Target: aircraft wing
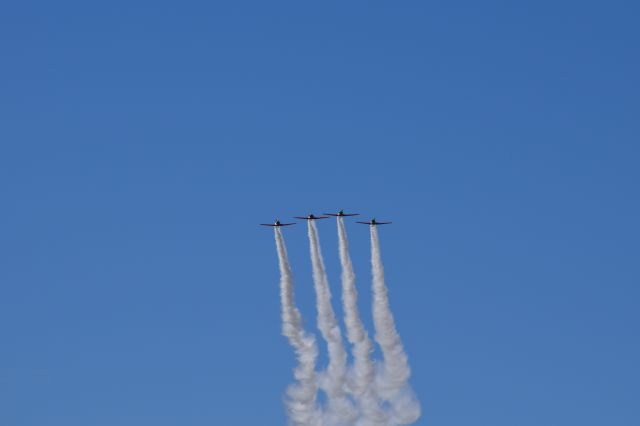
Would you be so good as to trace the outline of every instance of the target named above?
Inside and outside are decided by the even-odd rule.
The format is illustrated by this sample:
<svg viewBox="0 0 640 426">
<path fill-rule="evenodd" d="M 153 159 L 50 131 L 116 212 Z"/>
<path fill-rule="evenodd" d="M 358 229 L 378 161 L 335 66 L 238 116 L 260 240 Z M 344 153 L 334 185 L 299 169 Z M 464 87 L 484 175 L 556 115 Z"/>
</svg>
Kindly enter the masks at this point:
<svg viewBox="0 0 640 426">
<path fill-rule="evenodd" d="M 309 220 L 324 219 L 329 217 L 327 216 L 314 216 L 313 218 L 305 217 L 294 217 L 294 218 L 302 220 Z"/>
<path fill-rule="evenodd" d="M 360 214 L 340 214 L 326 213 L 324 214 L 329 216 L 336 217 L 343 217 L 356 216 Z"/>
</svg>

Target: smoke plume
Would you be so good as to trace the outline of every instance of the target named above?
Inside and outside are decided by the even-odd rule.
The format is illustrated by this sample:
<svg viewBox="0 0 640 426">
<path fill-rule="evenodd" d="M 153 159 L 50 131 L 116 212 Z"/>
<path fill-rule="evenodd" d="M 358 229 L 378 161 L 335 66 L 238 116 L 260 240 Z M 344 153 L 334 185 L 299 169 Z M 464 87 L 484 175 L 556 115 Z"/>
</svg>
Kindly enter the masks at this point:
<svg viewBox="0 0 640 426">
<path fill-rule="evenodd" d="M 327 397 L 326 424 L 331 425 L 350 425 L 354 424 L 356 413 L 346 394 L 347 355 L 343 345 L 342 335 L 331 302 L 331 294 L 320 247 L 317 229 L 314 221 L 309 220 L 308 225 L 308 233 L 313 273 L 314 286 L 317 302 L 317 321 L 320 332 L 327 344 L 329 359 L 327 370 L 321 387 L 326 391 Z"/>
<path fill-rule="evenodd" d="M 297 382 L 287 388 L 287 397 L 285 402 L 290 420 L 294 425 L 305 426 L 323 426 L 321 419 L 321 414 L 317 406 L 317 388 L 315 368 L 318 352 L 315 338 L 304 331 L 301 315 L 294 302 L 293 278 L 284 241 L 280 229 L 275 227 L 275 236 L 279 262 L 280 276 L 280 288 L 282 327 L 282 331 L 295 351 L 298 364 L 294 371 L 294 376 Z"/>
<path fill-rule="evenodd" d="M 383 363 L 380 373 L 376 379 L 377 391 L 380 396 L 390 403 L 392 417 L 395 423 L 403 425 L 415 422 L 421 413 L 420 406 L 408 384 L 410 373 L 408 362 L 400 337 L 396 329 L 393 315 L 390 308 L 388 297 L 388 291 L 385 281 L 378 236 L 377 227 L 371 225 L 371 257 L 373 281 L 372 289 L 373 293 L 373 315 L 376 341 L 380 346 L 383 356 Z"/>
<path fill-rule="evenodd" d="M 316 371 L 318 351 L 315 337 L 304 330 L 301 315 L 294 301 L 293 279 L 285 245 L 280 228 L 274 228 L 279 261 L 282 320 L 282 330 L 296 354 L 297 365 L 294 371 L 295 382 L 287 388 L 285 403 L 290 423 L 296 426 L 398 426 L 413 424 L 421 415 L 420 405 L 409 384 L 410 368 L 389 303 L 376 226 L 370 226 L 373 306 L 372 307 L 376 342 L 381 349 L 382 360 L 376 363 L 372 359 L 372 342 L 362 322 L 357 304 L 358 295 L 354 270 L 350 259 L 348 242 L 342 216 L 338 218 L 339 256 L 342 269 L 342 298 L 347 337 L 352 349 L 353 363 L 349 366 L 341 332 L 331 301 L 331 293 L 319 242 L 318 231 L 313 220 L 308 221 L 308 233 L 317 309 L 318 328 L 327 345 L 328 355 L 328 365 L 325 371 Z M 318 398 L 318 390 L 326 393 L 326 404 L 321 404 Z"/>
<path fill-rule="evenodd" d="M 348 243 L 343 217 L 338 217 L 339 254 L 342 271 L 342 294 L 344 315 L 348 339 L 352 346 L 353 356 L 353 365 L 350 383 L 350 390 L 356 401 L 361 415 L 357 426 L 383 426 L 388 424 L 387 415 L 381 408 L 373 386 L 375 375 L 375 368 L 371 358 L 372 344 L 361 320 L 357 304 L 358 293 L 356 287 L 356 279 L 348 249 Z"/>
</svg>

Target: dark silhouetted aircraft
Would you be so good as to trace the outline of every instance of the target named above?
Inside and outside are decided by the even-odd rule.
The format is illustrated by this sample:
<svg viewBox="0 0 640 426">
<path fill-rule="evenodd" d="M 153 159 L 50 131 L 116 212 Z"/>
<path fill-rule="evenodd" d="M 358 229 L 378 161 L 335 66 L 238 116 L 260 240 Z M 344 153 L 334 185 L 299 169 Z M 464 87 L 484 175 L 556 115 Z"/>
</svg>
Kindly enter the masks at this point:
<svg viewBox="0 0 640 426">
<path fill-rule="evenodd" d="M 391 224 L 393 222 L 378 222 L 374 217 L 371 221 L 367 222 L 355 222 L 361 224 L 366 224 L 372 226 L 383 225 L 387 224 Z"/>
<path fill-rule="evenodd" d="M 307 215 L 309 216 L 303 217 L 295 217 L 293 218 L 304 220 L 311 220 L 324 219 L 329 217 L 327 216 L 315 216 L 312 214 Z"/>
<path fill-rule="evenodd" d="M 261 226 L 280 227 L 286 226 L 295 225 L 295 223 L 282 223 L 278 220 L 277 220 L 272 224 L 260 224 Z"/>
<path fill-rule="evenodd" d="M 355 216 L 360 215 L 356 213 L 346 214 L 341 208 L 337 214 L 335 213 L 325 213 L 325 215 L 336 217 L 344 217 Z"/>
</svg>

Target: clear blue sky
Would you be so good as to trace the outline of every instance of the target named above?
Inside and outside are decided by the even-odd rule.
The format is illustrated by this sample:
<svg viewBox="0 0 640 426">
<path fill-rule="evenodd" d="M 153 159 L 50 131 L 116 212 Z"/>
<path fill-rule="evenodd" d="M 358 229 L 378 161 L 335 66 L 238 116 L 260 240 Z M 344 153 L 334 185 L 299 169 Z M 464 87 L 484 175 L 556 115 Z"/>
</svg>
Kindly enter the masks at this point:
<svg viewBox="0 0 640 426">
<path fill-rule="evenodd" d="M 282 392 L 292 378 L 293 354 L 280 333 L 277 264 L 272 232 L 256 223 L 341 207 L 395 222 L 380 231 L 392 306 L 413 367 L 412 383 L 425 408 L 420 426 L 636 426 L 640 424 L 639 203 L 640 104 L 639 5 L 632 1 L 174 2 L 60 2 L 4 2 L 0 19 L 0 423 L 7 426 L 139 426 L 284 425 Z M 301 308 L 310 329 L 315 330 L 312 288 L 304 227 L 286 230 Z M 366 325 L 370 326 L 368 228 L 348 225 Z M 335 223 L 318 224 L 334 295 L 339 289 Z"/>
</svg>

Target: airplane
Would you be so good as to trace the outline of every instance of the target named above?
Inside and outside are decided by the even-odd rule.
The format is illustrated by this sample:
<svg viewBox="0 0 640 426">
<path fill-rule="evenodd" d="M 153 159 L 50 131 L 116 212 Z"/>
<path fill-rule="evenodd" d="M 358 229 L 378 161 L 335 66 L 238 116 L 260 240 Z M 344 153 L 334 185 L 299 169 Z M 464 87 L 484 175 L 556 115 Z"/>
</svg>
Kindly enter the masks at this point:
<svg viewBox="0 0 640 426">
<path fill-rule="evenodd" d="M 271 224 L 260 224 L 261 226 L 280 227 L 294 225 L 297 223 L 282 223 L 278 220 L 276 219 L 275 223 Z"/>
<path fill-rule="evenodd" d="M 309 216 L 303 217 L 295 217 L 293 218 L 304 220 L 311 220 L 324 219 L 330 217 L 328 216 L 316 216 L 312 214 L 307 215 Z"/>
<path fill-rule="evenodd" d="M 359 222 L 361 221 L 355 222 L 361 224 L 366 224 L 372 226 L 382 225 L 386 224 L 390 224 L 393 222 L 378 222 L 374 217 L 371 221 L 367 222 Z"/>
<path fill-rule="evenodd" d="M 356 216 L 360 214 L 350 214 L 344 213 L 344 212 L 341 208 L 337 214 L 333 213 L 325 213 L 325 215 L 336 217 L 341 217 Z"/>
</svg>

